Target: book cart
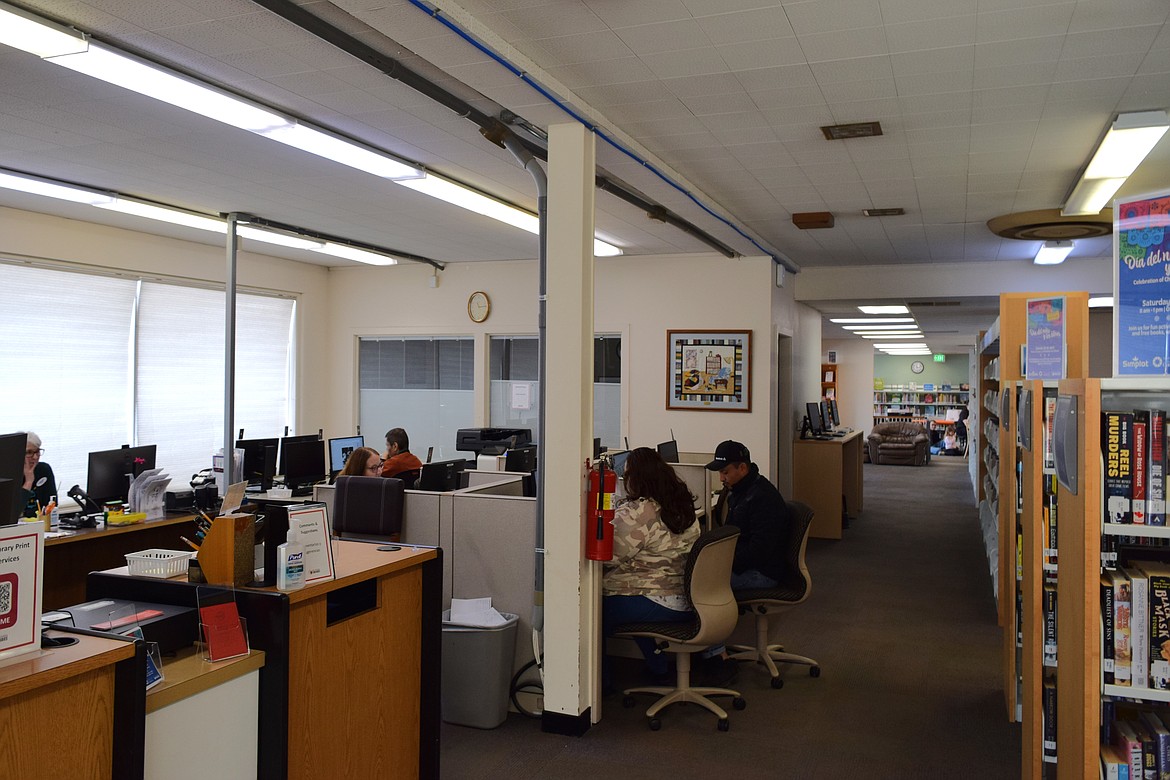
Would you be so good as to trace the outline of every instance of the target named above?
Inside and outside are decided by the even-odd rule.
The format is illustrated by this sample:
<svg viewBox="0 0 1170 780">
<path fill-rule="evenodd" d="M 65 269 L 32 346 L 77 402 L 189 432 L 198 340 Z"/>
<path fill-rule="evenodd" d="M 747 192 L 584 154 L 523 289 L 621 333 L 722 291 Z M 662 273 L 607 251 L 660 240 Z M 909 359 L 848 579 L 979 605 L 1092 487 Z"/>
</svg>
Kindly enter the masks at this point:
<svg viewBox="0 0 1170 780">
<path fill-rule="evenodd" d="M 1057 489 L 1060 514 L 1058 528 L 1059 560 L 1057 630 L 1061 672 L 1057 682 L 1057 777 L 1062 778 L 1097 777 L 1101 771 L 1102 719 L 1120 707 L 1170 716 L 1170 691 L 1143 685 L 1105 684 L 1103 654 L 1102 574 L 1119 563 L 1109 551 L 1120 541 L 1164 549 L 1170 534 L 1167 526 L 1106 523 L 1102 447 L 1102 411 L 1170 409 L 1170 380 L 1157 378 L 1063 380 L 1059 386 L 1062 403 L 1075 403 L 1076 412 L 1069 438 L 1076 445 L 1066 457 L 1057 446 L 1057 461 L 1065 460 L 1076 481 L 1075 492 L 1061 482 Z M 1145 555 L 1123 545 L 1122 564 Z M 1151 551 L 1149 558 L 1166 558 Z"/>
</svg>

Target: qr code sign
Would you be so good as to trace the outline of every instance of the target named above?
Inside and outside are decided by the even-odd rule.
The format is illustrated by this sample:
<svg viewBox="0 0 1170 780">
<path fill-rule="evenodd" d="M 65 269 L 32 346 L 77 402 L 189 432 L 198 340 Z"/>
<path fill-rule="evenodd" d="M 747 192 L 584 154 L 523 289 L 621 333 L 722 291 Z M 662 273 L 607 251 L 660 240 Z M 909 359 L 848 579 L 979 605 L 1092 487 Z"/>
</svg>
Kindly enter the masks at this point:
<svg viewBox="0 0 1170 780">
<path fill-rule="evenodd" d="M 0 575 L 0 629 L 8 628 L 15 624 L 17 619 L 17 577 L 12 574 Z"/>
</svg>

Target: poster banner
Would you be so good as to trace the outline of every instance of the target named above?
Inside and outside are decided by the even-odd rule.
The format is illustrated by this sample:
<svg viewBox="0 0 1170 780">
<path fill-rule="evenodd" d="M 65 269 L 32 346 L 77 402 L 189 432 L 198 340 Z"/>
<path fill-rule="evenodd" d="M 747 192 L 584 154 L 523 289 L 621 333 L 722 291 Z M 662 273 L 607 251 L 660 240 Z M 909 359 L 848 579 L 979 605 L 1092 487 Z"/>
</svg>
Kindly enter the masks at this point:
<svg viewBox="0 0 1170 780">
<path fill-rule="evenodd" d="M 1114 212 L 1115 273 L 1114 344 L 1114 375 L 1167 375 L 1170 358 L 1170 246 L 1167 228 L 1170 224 L 1170 193 L 1163 193 L 1125 201 L 1117 201 Z"/>
<path fill-rule="evenodd" d="M 1029 299 L 1025 302 L 1027 307 L 1026 354 L 1024 374 L 1027 380 L 1056 380 L 1065 378 L 1066 354 L 1066 299 L 1062 297 Z"/>
</svg>

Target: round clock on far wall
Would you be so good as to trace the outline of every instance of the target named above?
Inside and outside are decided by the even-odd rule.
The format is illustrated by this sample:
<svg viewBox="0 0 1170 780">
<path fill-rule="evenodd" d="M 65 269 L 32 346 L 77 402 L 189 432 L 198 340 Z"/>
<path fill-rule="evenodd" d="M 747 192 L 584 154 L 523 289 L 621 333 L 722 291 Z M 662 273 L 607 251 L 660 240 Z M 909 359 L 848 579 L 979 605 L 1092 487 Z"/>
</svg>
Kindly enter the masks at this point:
<svg viewBox="0 0 1170 780">
<path fill-rule="evenodd" d="M 477 291 L 472 293 L 469 297 L 467 306 L 468 314 L 471 320 L 477 323 L 482 323 L 487 319 L 490 313 L 490 300 L 487 294 L 482 291 Z"/>
<path fill-rule="evenodd" d="M 910 367 L 912 372 L 916 374 L 921 374 L 924 370 L 924 364 L 920 361 L 913 361 Z"/>
</svg>

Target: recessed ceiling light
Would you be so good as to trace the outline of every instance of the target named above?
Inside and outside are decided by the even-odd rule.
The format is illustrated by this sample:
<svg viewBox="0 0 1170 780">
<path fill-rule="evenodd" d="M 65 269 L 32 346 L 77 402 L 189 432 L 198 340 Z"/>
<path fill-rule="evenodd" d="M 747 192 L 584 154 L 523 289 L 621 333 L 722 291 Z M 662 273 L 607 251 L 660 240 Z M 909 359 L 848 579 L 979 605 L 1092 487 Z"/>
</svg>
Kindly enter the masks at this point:
<svg viewBox="0 0 1170 780">
<path fill-rule="evenodd" d="M 1034 264 L 1039 265 L 1055 265 L 1063 263 L 1067 256 L 1074 249 L 1074 242 L 1071 240 L 1050 240 L 1044 242 L 1034 258 Z"/>
<path fill-rule="evenodd" d="M 856 307 L 863 313 L 873 315 L 882 314 L 910 314 L 909 309 L 904 305 L 864 305 Z"/>
<path fill-rule="evenodd" d="M 830 322 L 839 324 L 848 323 L 911 323 L 915 321 L 912 317 L 901 318 L 883 317 L 881 318 L 830 318 Z"/>
</svg>

